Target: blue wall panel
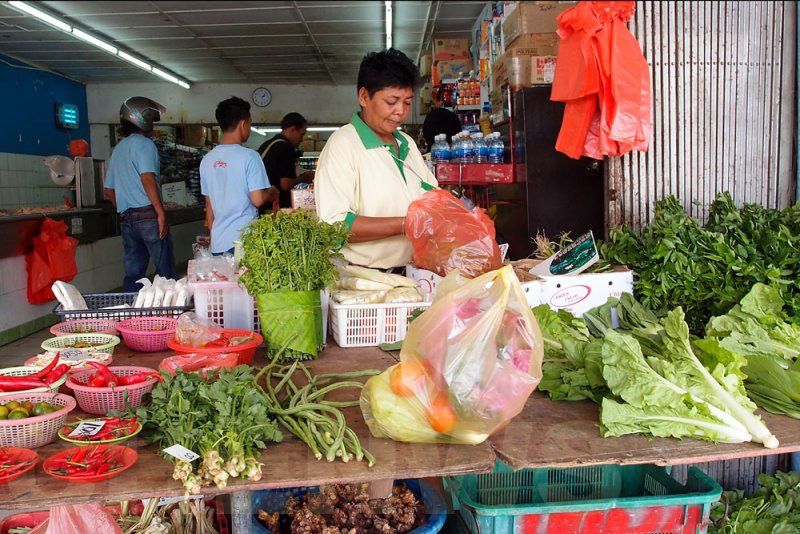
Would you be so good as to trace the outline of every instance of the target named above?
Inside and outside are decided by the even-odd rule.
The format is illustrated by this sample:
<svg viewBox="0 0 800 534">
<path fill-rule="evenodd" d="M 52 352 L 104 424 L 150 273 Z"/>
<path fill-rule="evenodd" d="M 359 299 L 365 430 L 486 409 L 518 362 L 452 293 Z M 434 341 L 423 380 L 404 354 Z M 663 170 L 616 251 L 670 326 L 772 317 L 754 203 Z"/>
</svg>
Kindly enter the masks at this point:
<svg viewBox="0 0 800 534">
<path fill-rule="evenodd" d="M 86 90 L 84 85 L 52 73 L 34 68 L 6 56 L 0 55 L 0 115 L 2 122 L 0 129 L 0 152 L 46 156 L 58 154 L 67 155 L 69 142 L 74 139 L 82 138 L 90 142 Z M 55 105 L 62 102 L 74 104 L 79 108 L 79 129 L 65 130 L 55 126 Z"/>
</svg>

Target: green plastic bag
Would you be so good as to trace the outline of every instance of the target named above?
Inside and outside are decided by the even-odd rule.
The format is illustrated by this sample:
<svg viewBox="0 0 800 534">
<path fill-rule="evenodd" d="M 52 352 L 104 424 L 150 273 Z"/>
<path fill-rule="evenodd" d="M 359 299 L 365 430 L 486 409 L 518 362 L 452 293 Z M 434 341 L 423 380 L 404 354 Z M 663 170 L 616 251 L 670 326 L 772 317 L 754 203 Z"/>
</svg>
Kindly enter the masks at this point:
<svg viewBox="0 0 800 534">
<path fill-rule="evenodd" d="M 320 291 L 279 291 L 259 294 L 255 298 L 258 309 L 262 333 L 270 356 L 286 345 L 287 347 L 283 354 L 283 359 L 304 359 L 315 358 L 324 346 Z"/>
</svg>

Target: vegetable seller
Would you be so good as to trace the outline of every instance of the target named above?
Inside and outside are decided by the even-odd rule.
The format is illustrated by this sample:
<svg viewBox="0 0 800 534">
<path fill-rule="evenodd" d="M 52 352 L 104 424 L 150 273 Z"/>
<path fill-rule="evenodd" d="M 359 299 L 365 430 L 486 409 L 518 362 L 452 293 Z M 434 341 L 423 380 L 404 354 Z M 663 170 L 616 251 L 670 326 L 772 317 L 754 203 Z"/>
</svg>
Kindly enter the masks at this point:
<svg viewBox="0 0 800 534">
<path fill-rule="evenodd" d="M 391 49 L 370 53 L 361 62 L 357 81 L 358 99 L 362 112 L 353 114 L 351 122 L 332 134 L 321 154 L 315 180 L 317 213 L 326 222 L 346 221 L 350 229 L 350 235 L 342 253 L 350 263 L 371 268 L 392 269 L 409 263 L 412 256 L 411 244 L 404 234 L 405 217 L 409 204 L 427 191 L 438 186 L 411 137 L 398 130 L 409 114 L 419 76 L 417 69 L 411 60 L 399 50 Z"/>
<path fill-rule="evenodd" d="M 137 291 L 142 287 L 136 281 L 144 277 L 151 257 L 157 274 L 165 278 L 177 279 L 172 240 L 160 195 L 160 164 L 158 150 L 150 138 L 153 134 L 153 123 L 159 121 L 166 108 L 149 98 L 138 96 L 125 99 L 120 110 L 120 127 L 117 131 L 123 138 L 113 150 L 105 179 L 104 192 L 121 217 L 120 227 L 123 244 L 124 266 L 125 274 L 123 286 L 125 292 Z"/>
<path fill-rule="evenodd" d="M 300 183 L 310 183 L 314 181 L 315 171 L 306 171 L 297 175 L 297 162 L 302 152 L 298 149 L 307 130 L 307 121 L 300 113 L 292 112 L 284 116 L 280 124 L 281 132 L 271 139 L 264 142 L 258 149 L 269 177 L 279 191 L 279 208 L 291 208 L 291 189 Z M 262 214 L 269 211 L 269 205 L 264 205 L 258 210 Z M 272 211 L 276 211 L 277 206 L 272 206 Z"/>
<path fill-rule="evenodd" d="M 254 150 L 240 145 L 249 139 L 252 123 L 249 103 L 239 97 L 233 97 L 218 103 L 215 115 L 223 134 L 220 144 L 203 157 L 200 165 L 201 193 L 205 196 L 207 224 L 210 230 L 211 242 L 210 249 L 213 254 L 233 253 L 234 241 L 239 239 L 243 228 L 258 216 L 258 207 L 277 199 L 278 193 L 271 185 L 259 154 Z"/>
</svg>

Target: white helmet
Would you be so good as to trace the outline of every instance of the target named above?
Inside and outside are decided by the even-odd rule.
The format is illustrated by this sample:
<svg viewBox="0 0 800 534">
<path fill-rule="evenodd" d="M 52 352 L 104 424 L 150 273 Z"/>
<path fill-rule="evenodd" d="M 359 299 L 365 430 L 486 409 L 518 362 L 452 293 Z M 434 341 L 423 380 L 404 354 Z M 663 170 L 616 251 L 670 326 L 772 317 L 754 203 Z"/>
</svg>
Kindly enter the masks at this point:
<svg viewBox="0 0 800 534">
<path fill-rule="evenodd" d="M 120 109 L 120 121 L 126 121 L 132 124 L 145 133 L 153 130 L 153 123 L 160 121 L 162 113 L 166 112 L 166 108 L 160 104 L 146 97 L 137 96 L 126 99 L 123 103 Z"/>
</svg>

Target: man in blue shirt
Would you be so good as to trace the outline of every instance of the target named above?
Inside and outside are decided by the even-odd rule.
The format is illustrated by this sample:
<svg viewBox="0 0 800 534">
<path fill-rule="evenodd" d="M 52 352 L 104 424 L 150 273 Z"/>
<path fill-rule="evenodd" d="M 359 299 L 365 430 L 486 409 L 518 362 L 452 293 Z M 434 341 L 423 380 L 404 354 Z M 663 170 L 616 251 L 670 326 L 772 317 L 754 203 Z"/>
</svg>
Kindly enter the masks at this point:
<svg viewBox="0 0 800 534">
<path fill-rule="evenodd" d="M 201 190 L 206 202 L 206 219 L 211 235 L 211 253 L 218 255 L 228 252 L 233 253 L 234 241 L 240 239 L 242 229 L 258 216 L 259 207 L 278 198 L 277 190 L 271 186 L 263 163 L 258 152 L 240 145 L 249 139 L 252 123 L 249 103 L 237 96 L 218 103 L 215 115 L 223 134 L 222 142 L 203 158 L 200 165 Z"/>
<path fill-rule="evenodd" d="M 146 276 L 147 265 L 152 257 L 157 275 L 167 278 L 176 278 L 173 245 L 160 194 L 160 166 L 158 150 L 150 138 L 153 132 L 153 123 L 159 121 L 165 108 L 147 97 L 130 97 L 121 105 L 119 134 L 124 138 L 113 150 L 106 174 L 104 188 L 106 196 L 121 216 L 120 228 L 123 242 L 125 275 L 123 287 L 125 292 L 137 291 L 141 286 L 136 281 Z"/>
</svg>

